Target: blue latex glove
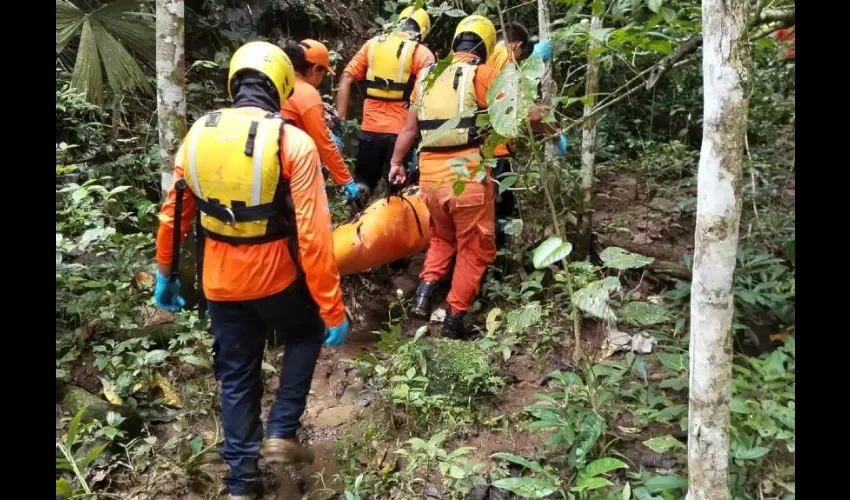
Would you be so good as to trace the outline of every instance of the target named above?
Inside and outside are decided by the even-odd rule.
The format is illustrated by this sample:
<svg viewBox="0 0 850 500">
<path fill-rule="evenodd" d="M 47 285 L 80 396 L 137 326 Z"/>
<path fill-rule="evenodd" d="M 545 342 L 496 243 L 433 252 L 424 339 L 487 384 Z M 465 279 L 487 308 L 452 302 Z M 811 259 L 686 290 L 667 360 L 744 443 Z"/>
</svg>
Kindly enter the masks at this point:
<svg viewBox="0 0 850 500">
<path fill-rule="evenodd" d="M 536 43 L 533 48 L 532 55 L 536 55 L 540 57 L 544 61 L 542 62 L 546 62 L 551 58 L 552 54 L 552 50 L 550 40 L 546 39 Z"/>
<path fill-rule="evenodd" d="M 357 198 L 360 192 L 359 188 L 353 179 L 344 185 L 344 190 L 347 201 L 351 201 Z"/>
<path fill-rule="evenodd" d="M 186 305 L 183 298 L 179 295 L 180 291 L 180 283 L 179 279 L 172 280 L 168 277 L 162 276 L 158 271 L 156 274 L 156 281 L 154 295 L 156 306 L 170 312 L 176 312 Z"/>
<path fill-rule="evenodd" d="M 344 143 L 342 138 L 338 136 L 332 131 L 331 132 L 332 138 L 340 153 L 341 154 L 345 153 L 344 152 Z"/>
<path fill-rule="evenodd" d="M 557 141 L 555 149 L 556 156 L 562 156 L 566 154 L 568 146 L 568 141 L 565 135 L 560 135 Z"/>
<path fill-rule="evenodd" d="M 350 324 L 346 317 L 340 325 L 334 327 L 328 328 L 328 335 L 325 341 L 324 345 L 328 347 L 337 347 L 342 346 L 349 331 Z"/>
</svg>

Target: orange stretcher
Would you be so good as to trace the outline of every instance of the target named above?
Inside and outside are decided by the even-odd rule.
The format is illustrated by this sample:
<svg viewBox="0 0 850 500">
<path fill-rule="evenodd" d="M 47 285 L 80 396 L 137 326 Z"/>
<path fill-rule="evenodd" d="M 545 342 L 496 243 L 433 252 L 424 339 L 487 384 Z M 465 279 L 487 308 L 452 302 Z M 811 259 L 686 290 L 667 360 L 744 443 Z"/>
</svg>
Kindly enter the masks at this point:
<svg viewBox="0 0 850 500">
<path fill-rule="evenodd" d="M 341 276 L 357 273 L 391 263 L 395 261 L 426 249 L 429 241 L 429 212 L 419 193 L 419 186 L 411 186 L 395 194 L 380 199 L 374 202 L 365 209 L 351 222 L 338 227 L 333 231 L 335 259 Z"/>
</svg>

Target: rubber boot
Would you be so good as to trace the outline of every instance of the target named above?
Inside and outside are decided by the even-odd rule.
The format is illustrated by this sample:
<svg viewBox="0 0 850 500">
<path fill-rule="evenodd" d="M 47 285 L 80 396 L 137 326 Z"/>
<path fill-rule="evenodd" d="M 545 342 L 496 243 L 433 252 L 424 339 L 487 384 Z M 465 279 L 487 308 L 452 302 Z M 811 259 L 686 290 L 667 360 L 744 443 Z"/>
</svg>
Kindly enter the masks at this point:
<svg viewBox="0 0 850 500">
<path fill-rule="evenodd" d="M 265 440 L 262 453 L 266 463 L 280 465 L 305 464 L 312 464 L 314 457 L 311 448 L 302 446 L 298 439 L 294 438 L 272 438 Z"/>
<path fill-rule="evenodd" d="M 464 324 L 464 319 L 466 315 L 465 311 L 455 314 L 449 314 L 445 319 L 442 326 L 441 337 L 462 340 L 469 336 Z"/>
<path fill-rule="evenodd" d="M 411 314 L 422 319 L 429 319 L 431 310 L 430 298 L 436 286 L 436 283 L 421 281 L 416 291 L 413 307 L 411 309 Z"/>
</svg>

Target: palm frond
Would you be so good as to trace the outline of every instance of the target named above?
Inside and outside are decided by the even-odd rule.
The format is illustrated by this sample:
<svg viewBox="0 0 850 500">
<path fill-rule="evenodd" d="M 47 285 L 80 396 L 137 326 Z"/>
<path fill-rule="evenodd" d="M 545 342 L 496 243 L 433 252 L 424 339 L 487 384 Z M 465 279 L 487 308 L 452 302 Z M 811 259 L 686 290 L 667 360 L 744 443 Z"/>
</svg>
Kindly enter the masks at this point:
<svg viewBox="0 0 850 500">
<path fill-rule="evenodd" d="M 155 51 L 156 41 L 154 24 L 148 21 L 140 19 L 133 19 L 128 16 L 122 17 L 110 17 L 104 18 L 100 16 L 93 16 L 103 28 L 109 32 L 129 48 L 146 59 L 151 61 L 155 60 Z"/>
<path fill-rule="evenodd" d="M 86 16 L 85 12 L 66 0 L 56 0 L 56 54 L 61 53 L 70 41 L 72 39 L 78 35 Z"/>
<path fill-rule="evenodd" d="M 100 53 L 107 79 L 111 87 L 118 93 L 128 92 L 140 88 L 150 90 L 148 78 L 139 66 L 135 59 L 119 41 L 97 20 L 91 19 L 92 29 L 94 33 L 98 51 Z"/>
<path fill-rule="evenodd" d="M 71 87 L 86 95 L 90 101 L 100 106 L 103 98 L 102 92 L 103 86 L 98 49 L 91 23 L 86 19 L 82 24 L 80 41 L 71 81 Z"/>
<path fill-rule="evenodd" d="M 96 10 L 91 14 L 105 29 L 135 52 L 149 60 L 155 60 L 155 46 L 156 42 L 155 33 L 154 17 L 137 12 L 143 1 L 137 0 L 118 0 Z"/>
</svg>

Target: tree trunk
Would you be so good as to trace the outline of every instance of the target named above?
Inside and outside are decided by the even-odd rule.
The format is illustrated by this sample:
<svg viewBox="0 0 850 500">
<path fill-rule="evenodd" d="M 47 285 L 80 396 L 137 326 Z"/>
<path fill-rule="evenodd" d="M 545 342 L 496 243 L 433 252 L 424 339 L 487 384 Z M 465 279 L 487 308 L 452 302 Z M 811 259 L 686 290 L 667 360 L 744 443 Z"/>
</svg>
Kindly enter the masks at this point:
<svg viewBox="0 0 850 500">
<path fill-rule="evenodd" d="M 184 39 L 184 2 L 180 0 L 156 0 L 156 59 L 159 143 L 161 151 L 162 167 L 161 185 L 164 196 L 171 187 L 174 156 L 187 131 L 186 118 Z"/>
<path fill-rule="evenodd" d="M 595 38 L 591 37 L 588 48 L 588 61 L 586 74 L 585 95 L 588 100 L 585 104 L 584 111 L 585 119 L 582 126 L 580 185 L 582 200 L 581 210 L 578 215 L 578 235 L 573 253 L 575 259 L 584 259 L 589 255 L 591 247 L 592 231 L 592 207 L 593 191 L 595 183 L 595 158 L 597 146 L 597 114 L 593 112 L 599 87 L 599 73 L 598 50 L 602 44 Z M 602 17 L 604 10 L 595 11 L 591 21 L 590 30 L 598 30 L 602 28 Z"/>
<path fill-rule="evenodd" d="M 541 78 L 541 82 L 542 100 L 545 107 L 549 108 L 557 92 L 557 87 L 554 81 L 552 73 L 552 62 L 551 59 L 544 64 L 544 72 Z M 538 0 L 538 14 L 539 36 L 540 41 L 550 38 L 550 31 L 549 27 L 550 23 L 549 8 L 548 0 Z M 545 160 L 547 165 L 551 165 L 554 154 L 554 146 L 551 141 L 547 141 L 545 152 Z"/>
<path fill-rule="evenodd" d="M 732 374 L 732 350 L 733 284 L 742 201 L 740 188 L 748 106 L 745 90 L 748 66 L 747 0 L 702 0 L 704 101 L 703 136 L 698 175 L 698 195 L 691 305 L 688 462 L 689 482 L 688 500 L 727 500 L 731 496 L 728 487 L 729 418 Z"/>
<path fill-rule="evenodd" d="M 172 186 L 174 159 L 180 144 L 187 132 L 185 85 L 184 28 L 184 2 L 180 0 L 156 0 L 156 59 L 159 143 L 161 155 L 161 191 L 164 198 Z M 180 268 L 181 292 L 189 308 L 197 302 L 197 295 L 194 285 L 195 263 L 194 240 L 191 233 L 182 245 Z"/>
</svg>

